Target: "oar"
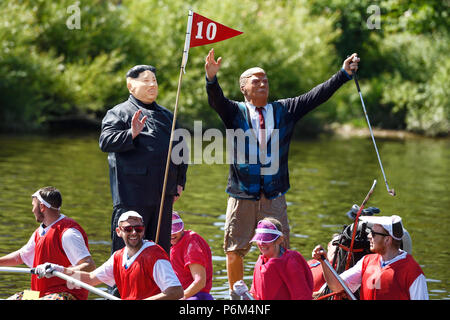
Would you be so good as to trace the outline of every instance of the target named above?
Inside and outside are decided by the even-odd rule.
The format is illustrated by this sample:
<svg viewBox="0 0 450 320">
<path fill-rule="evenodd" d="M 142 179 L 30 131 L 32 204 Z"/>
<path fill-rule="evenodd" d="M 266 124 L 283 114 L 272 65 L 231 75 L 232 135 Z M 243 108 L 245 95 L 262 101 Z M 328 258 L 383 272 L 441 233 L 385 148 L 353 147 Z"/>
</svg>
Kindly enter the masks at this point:
<svg viewBox="0 0 450 320">
<path fill-rule="evenodd" d="M 71 282 L 78 286 L 83 288 L 104 298 L 110 300 L 121 300 L 121 299 L 105 292 L 86 283 L 67 275 L 58 271 L 53 271 L 52 273 L 53 275 L 65 280 L 69 282 Z"/>
<path fill-rule="evenodd" d="M 17 273 L 21 273 L 34 274 L 34 269 L 27 268 L 11 267 L 0 267 L 0 272 L 6 272 Z"/>
<path fill-rule="evenodd" d="M 353 300 L 357 300 L 357 299 L 352 292 L 347 286 L 340 276 L 339 275 L 331 265 L 327 259 L 322 254 L 321 258 L 326 266 L 332 273 L 334 276 L 339 282 L 349 297 Z"/>
<path fill-rule="evenodd" d="M 121 300 L 121 299 L 105 292 L 99 289 L 89 285 L 79 280 L 65 274 L 57 271 L 53 271 L 52 274 L 60 278 L 73 283 L 78 286 L 83 288 L 108 300 Z M 34 269 L 29 268 L 11 267 L 0 267 L 0 272 L 4 272 L 25 273 L 34 274 Z"/>
</svg>

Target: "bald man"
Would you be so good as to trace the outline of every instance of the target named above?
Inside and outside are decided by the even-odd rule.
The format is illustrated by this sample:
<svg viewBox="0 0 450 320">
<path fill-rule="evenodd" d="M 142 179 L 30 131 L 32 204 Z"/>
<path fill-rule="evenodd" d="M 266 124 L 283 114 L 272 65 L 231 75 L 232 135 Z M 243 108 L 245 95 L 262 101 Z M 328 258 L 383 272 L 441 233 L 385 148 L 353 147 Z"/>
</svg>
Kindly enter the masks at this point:
<svg viewBox="0 0 450 320">
<path fill-rule="evenodd" d="M 296 123 L 309 112 L 329 99 L 337 89 L 352 78 L 353 70 L 357 71 L 359 59 L 355 53 L 345 60 L 341 69 L 327 81 L 317 86 L 310 91 L 300 96 L 269 102 L 269 82 L 265 70 L 259 67 L 253 67 L 243 72 L 239 80 L 240 90 L 245 98 L 243 102 L 232 101 L 224 96 L 216 75 L 221 66 L 222 58 L 214 59 L 214 49 L 212 49 L 205 58 L 206 89 L 210 106 L 218 113 L 226 128 L 235 131 L 235 139 L 242 131 L 246 133 L 245 148 L 233 143 L 233 149 L 226 152 L 232 152 L 233 158 L 230 168 L 226 191 L 229 195 L 225 224 L 224 247 L 227 259 L 227 268 L 229 287 L 233 287 L 234 282 L 243 279 L 243 259 L 250 249 L 250 242 L 258 221 L 271 216 L 281 222 L 285 239 L 284 247 L 289 248 L 289 226 L 287 216 L 285 193 L 289 190 L 288 159 L 289 144 Z M 230 289 L 231 300 L 240 298 Z"/>
</svg>

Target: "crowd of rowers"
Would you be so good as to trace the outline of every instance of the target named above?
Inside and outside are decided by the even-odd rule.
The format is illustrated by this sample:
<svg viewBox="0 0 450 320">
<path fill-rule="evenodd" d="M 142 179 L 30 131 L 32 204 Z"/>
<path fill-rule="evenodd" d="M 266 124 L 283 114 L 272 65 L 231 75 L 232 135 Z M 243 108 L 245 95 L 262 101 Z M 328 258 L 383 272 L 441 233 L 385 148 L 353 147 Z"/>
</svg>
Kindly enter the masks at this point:
<svg viewBox="0 0 450 320">
<path fill-rule="evenodd" d="M 53 276 L 55 270 L 93 286 L 104 283 L 111 287 L 116 286 L 121 299 L 148 300 L 166 299 L 213 300 L 210 291 L 212 287 L 213 271 L 211 250 L 207 242 L 196 232 L 186 229 L 182 219 L 176 211 L 172 215 L 171 247 L 169 254 L 153 241 L 144 239 L 144 229 L 143 218 L 138 212 L 130 211 L 123 213 L 118 221 L 116 232 L 124 241 L 125 247 L 113 253 L 109 259 L 97 268 L 90 254 L 86 232 L 77 222 L 61 213 L 62 196 L 56 188 L 44 187 L 32 194 L 32 211 L 39 225 L 23 247 L 0 258 L 0 266 L 15 266 L 24 264 L 35 270 L 31 278 L 31 290 L 39 292 L 40 299 L 53 300 L 84 300 L 88 298 L 88 290 L 68 284 L 66 280 Z M 242 279 L 233 285 L 233 291 L 245 299 L 268 300 L 312 300 L 327 284 L 331 291 L 342 291 L 342 286 L 329 270 L 322 265 L 327 252 L 319 244 L 312 252 L 312 259 L 308 261 L 298 252 L 284 247 L 281 222 L 273 218 L 265 218 L 258 223 L 251 242 L 255 242 L 261 253 L 254 267 L 253 279 L 250 290 Z M 360 300 L 373 300 L 428 299 L 426 280 L 421 268 L 409 253 L 400 249 L 404 229 L 400 216 L 364 217 L 368 223 L 368 237 L 372 253 L 366 255 L 352 267 L 339 275 L 352 291 L 360 290 Z M 17 300 L 23 299 L 23 291 L 7 298 Z"/>
</svg>

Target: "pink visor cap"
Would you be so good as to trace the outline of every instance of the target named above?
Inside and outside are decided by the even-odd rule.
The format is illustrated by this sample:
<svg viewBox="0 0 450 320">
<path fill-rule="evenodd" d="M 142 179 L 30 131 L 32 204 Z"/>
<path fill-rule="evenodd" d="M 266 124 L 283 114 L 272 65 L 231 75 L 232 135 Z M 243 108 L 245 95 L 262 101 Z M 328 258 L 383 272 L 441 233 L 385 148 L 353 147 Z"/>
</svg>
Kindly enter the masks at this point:
<svg viewBox="0 0 450 320">
<path fill-rule="evenodd" d="M 171 234 L 174 234 L 179 232 L 183 230 L 184 228 L 184 224 L 181 218 L 177 212 L 173 210 L 172 215 L 172 225 Z"/>
<path fill-rule="evenodd" d="M 283 235 L 277 228 L 274 224 L 266 220 L 263 220 L 259 221 L 256 229 L 255 230 L 255 234 L 251 240 L 249 241 L 252 242 L 258 242 L 269 243 L 274 241 L 278 238 Z"/>
</svg>

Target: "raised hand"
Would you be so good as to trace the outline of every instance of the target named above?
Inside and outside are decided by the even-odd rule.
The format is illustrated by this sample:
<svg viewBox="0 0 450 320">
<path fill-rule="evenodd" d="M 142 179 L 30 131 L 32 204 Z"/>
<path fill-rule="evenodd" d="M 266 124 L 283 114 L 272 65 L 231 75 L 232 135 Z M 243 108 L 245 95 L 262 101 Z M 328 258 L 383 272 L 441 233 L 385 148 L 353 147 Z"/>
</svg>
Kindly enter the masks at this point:
<svg viewBox="0 0 450 320">
<path fill-rule="evenodd" d="M 354 53 L 346 59 L 343 64 L 342 68 L 350 75 L 357 71 L 358 67 L 358 63 L 360 60 L 360 59 L 357 55 L 357 53 Z"/>
<path fill-rule="evenodd" d="M 139 119 L 139 118 L 141 114 L 142 110 L 139 110 L 135 112 L 132 118 L 131 125 L 132 137 L 133 139 L 141 132 L 145 125 L 146 119 L 147 121 L 147 116 L 145 116 L 141 119 Z"/>
<path fill-rule="evenodd" d="M 206 57 L 205 62 L 205 67 L 206 75 L 209 81 L 212 81 L 219 70 L 221 66 L 221 65 L 222 58 L 220 56 L 217 60 L 217 62 L 214 58 L 214 49 L 211 49 Z"/>
</svg>

